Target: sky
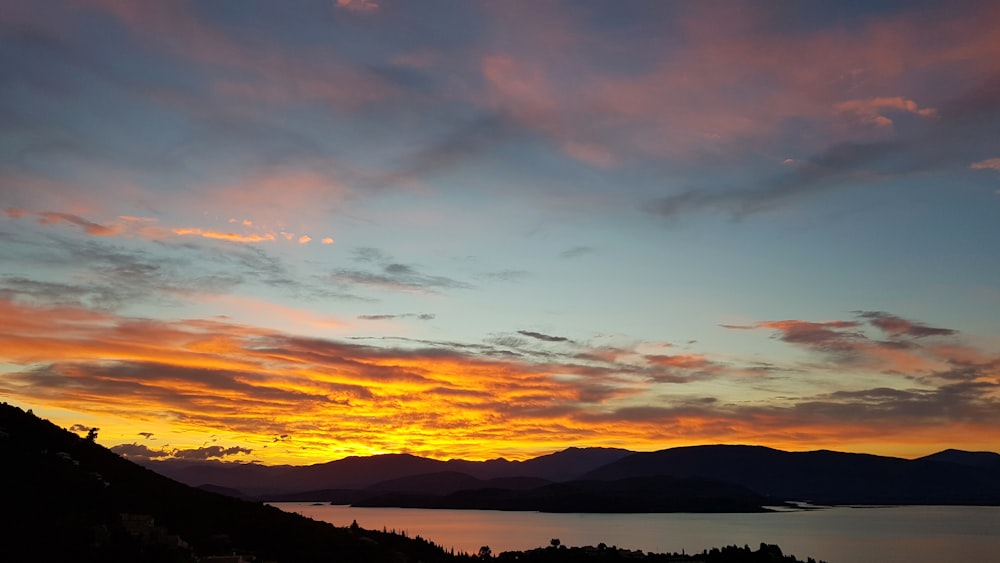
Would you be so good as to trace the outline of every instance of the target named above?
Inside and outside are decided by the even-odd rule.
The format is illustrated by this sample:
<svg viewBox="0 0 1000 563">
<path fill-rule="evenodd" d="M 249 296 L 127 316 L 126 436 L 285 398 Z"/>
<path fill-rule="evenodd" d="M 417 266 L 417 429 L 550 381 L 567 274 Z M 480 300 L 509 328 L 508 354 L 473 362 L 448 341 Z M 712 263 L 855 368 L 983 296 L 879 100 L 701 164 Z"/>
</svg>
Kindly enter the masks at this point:
<svg viewBox="0 0 1000 563">
<path fill-rule="evenodd" d="M 201 459 L 302 465 L 357 455 L 406 452 L 440 459 L 524 459 L 574 446 L 618 447 L 641 451 L 705 443 L 757 444 L 795 451 L 827 449 L 916 458 L 947 448 L 996 451 L 1000 442 L 1000 75 L 1000 4 L 992 1 L 771 2 L 378 0 L 262 1 L 6 0 L 0 20 L 0 398 L 82 433 L 98 427 L 98 442 L 136 459 Z"/>
</svg>

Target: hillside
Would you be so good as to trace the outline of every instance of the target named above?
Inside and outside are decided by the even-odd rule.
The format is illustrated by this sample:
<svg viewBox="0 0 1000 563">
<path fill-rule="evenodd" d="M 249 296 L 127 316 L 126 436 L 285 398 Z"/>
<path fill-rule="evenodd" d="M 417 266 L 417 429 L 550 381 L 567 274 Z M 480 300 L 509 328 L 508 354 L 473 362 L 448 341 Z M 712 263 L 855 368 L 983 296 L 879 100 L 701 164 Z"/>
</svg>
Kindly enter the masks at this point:
<svg viewBox="0 0 1000 563">
<path fill-rule="evenodd" d="M 463 560 L 424 540 L 359 529 L 339 528 L 270 507 L 188 487 L 130 462 L 100 446 L 15 407 L 0 404 L 0 465 L 3 469 L 4 526 L 0 527 L 0 535 L 6 555 L 21 553 L 27 561 L 196 561 L 196 557 L 241 553 L 263 560 L 286 562 L 335 561 L 356 562 L 388 562 L 411 561 L 438 562 Z"/>
</svg>

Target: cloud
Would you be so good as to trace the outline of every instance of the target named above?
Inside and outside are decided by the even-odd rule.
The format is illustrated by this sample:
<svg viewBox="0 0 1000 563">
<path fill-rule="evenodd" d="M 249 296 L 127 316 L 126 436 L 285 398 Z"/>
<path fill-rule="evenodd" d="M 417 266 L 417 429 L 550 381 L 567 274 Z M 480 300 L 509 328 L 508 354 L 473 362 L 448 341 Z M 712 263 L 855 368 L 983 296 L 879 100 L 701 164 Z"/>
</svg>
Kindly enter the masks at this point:
<svg viewBox="0 0 1000 563">
<path fill-rule="evenodd" d="M 996 170 L 1000 171 L 1000 157 L 996 158 L 991 158 L 976 162 L 972 163 L 970 166 L 971 169 L 984 170 L 988 169 L 991 170 Z"/>
<path fill-rule="evenodd" d="M 858 329 L 859 323 L 852 321 L 842 321 L 810 322 L 798 320 L 785 320 L 781 321 L 768 321 L 759 323 L 757 327 L 778 330 L 781 340 L 789 343 L 801 345 L 829 352 L 844 352 L 856 350 L 858 341 L 866 340 L 864 336 Z"/>
<path fill-rule="evenodd" d="M 336 8 L 359 13 L 369 13 L 377 11 L 380 9 L 380 4 L 372 0 L 336 0 L 335 3 Z"/>
<path fill-rule="evenodd" d="M 215 445 L 206 447 L 183 449 L 179 448 L 171 449 L 153 449 L 141 444 L 132 443 L 115 445 L 109 448 L 114 453 L 135 461 L 143 461 L 159 459 L 207 460 L 213 458 L 220 458 L 235 455 L 252 453 L 252 449 L 236 446 L 226 448 Z"/>
<path fill-rule="evenodd" d="M 785 342 L 820 354 L 820 360 L 831 362 L 830 367 L 836 369 L 872 370 L 886 374 L 900 374 L 911 380 L 929 381 L 953 378 L 964 372 L 961 367 L 990 365 L 988 361 L 977 355 L 970 355 L 966 348 L 949 343 L 959 333 L 952 329 L 930 326 L 881 311 L 855 311 L 858 320 L 843 320 L 814 322 L 799 320 L 765 321 L 749 326 L 722 325 L 731 329 L 768 329 L 776 331 L 776 337 Z M 877 334 L 866 330 L 866 325 L 877 329 Z"/>
<path fill-rule="evenodd" d="M 428 313 L 406 313 L 402 314 L 387 314 L 365 315 L 360 315 L 356 318 L 363 320 L 388 320 L 412 318 L 425 321 L 434 319 L 436 315 Z"/>
<path fill-rule="evenodd" d="M 56 237 L 40 239 L 20 239 L 8 248 L 18 247 L 23 256 L 18 256 L 22 263 L 56 272 L 69 282 L 31 279 L 21 276 L 0 276 L 0 295 L 18 296 L 44 303 L 65 304 L 78 304 L 102 309 L 113 310 L 139 302 L 170 304 L 189 298 L 226 291 L 242 282 L 238 275 L 210 263 L 202 263 L 200 268 L 188 268 L 192 261 L 181 252 L 168 253 L 134 249 L 110 243 L 102 239 L 83 239 Z"/>
<path fill-rule="evenodd" d="M 339 285 L 367 287 L 397 291 L 434 293 L 438 290 L 453 289 L 472 289 L 473 285 L 449 277 L 426 274 L 419 270 L 417 266 L 395 262 L 388 256 L 375 248 L 359 248 L 354 251 L 354 258 L 356 262 L 375 265 L 375 270 L 366 270 L 342 268 L 334 270 L 329 276 L 330 280 Z"/>
<path fill-rule="evenodd" d="M 140 238 L 159 241 L 175 237 L 184 237 L 193 236 L 228 242 L 249 243 L 271 242 L 278 240 L 278 234 L 256 225 L 250 219 L 239 222 L 234 219 L 228 220 L 230 224 L 240 224 L 247 229 L 243 233 L 195 227 L 179 227 L 169 228 L 160 225 L 158 220 L 154 218 L 122 215 L 104 224 L 97 223 L 77 215 L 66 213 L 49 211 L 33 213 L 29 211 L 11 208 L 7 210 L 8 216 L 15 219 L 28 214 L 36 215 L 40 224 L 47 225 L 68 224 L 78 226 L 87 234 L 106 237 Z M 297 238 L 295 234 L 283 231 L 279 233 L 287 240 L 305 244 L 313 239 L 307 235 L 302 235 Z M 333 238 L 325 237 L 322 244 L 333 244 Z"/>
<path fill-rule="evenodd" d="M 596 253 L 596 249 L 590 246 L 576 246 L 559 253 L 559 257 L 565 259 L 574 259 L 586 255 Z"/>
<path fill-rule="evenodd" d="M 815 353 L 807 373 L 793 364 L 765 365 L 697 353 L 661 354 L 662 346 L 593 347 L 567 342 L 564 352 L 529 345 L 536 337 L 523 334 L 478 344 L 406 339 L 367 339 L 362 342 L 302 337 L 223 321 L 167 321 L 125 317 L 73 307 L 43 307 L 0 299 L 5 328 L 0 334 L 0 358 L 9 367 L 0 379 L 0 393 L 24 401 L 81 414 L 140 420 L 149 427 L 166 422 L 187 430 L 208 428 L 252 443 L 271 444 L 275 436 L 296 435 L 297 453 L 285 460 L 328 457 L 332 439 L 347 451 L 398 451 L 401 436 L 410 452 L 450 451 L 450 455 L 496 455 L 501 443 L 536 443 L 546 447 L 623 441 L 652 448 L 679 441 L 766 441 L 773 444 L 832 444 L 872 435 L 872 421 L 917 441 L 943 431 L 992 432 L 999 412 L 1000 358 L 994 352 L 971 347 L 933 327 L 886 314 L 844 321 L 768 321 L 754 324 L 756 330 L 775 331 L 782 342 Z M 150 457 L 204 458 L 244 453 L 251 448 L 209 447 L 198 443 L 177 445 L 169 451 L 122 444 L 118 451 Z M 799 375 L 822 373 L 824 368 L 838 375 L 843 393 L 825 391 Z M 721 383 L 722 390 L 738 378 L 740 393 L 706 398 L 704 388 L 687 384 L 708 379 Z"/>
<path fill-rule="evenodd" d="M 176 228 L 171 231 L 178 236 L 188 236 L 192 235 L 207 238 L 232 242 L 247 242 L 251 243 L 271 241 L 277 240 L 273 233 L 257 234 L 243 234 L 202 229 L 200 228 Z"/>
<path fill-rule="evenodd" d="M 235 446 L 227 448 L 220 446 L 210 446 L 201 448 L 187 449 L 177 449 L 171 451 L 171 456 L 178 459 L 195 460 L 206 460 L 212 458 L 220 458 L 233 455 L 242 454 L 248 454 L 253 453 L 251 449 Z"/>
<path fill-rule="evenodd" d="M 888 313 L 876 311 L 860 311 L 855 313 L 860 317 L 868 320 L 872 325 L 877 327 L 887 334 L 893 337 L 906 336 L 920 337 L 935 336 L 946 336 L 953 335 L 958 332 L 951 329 L 932 327 L 923 324 L 910 321 Z"/>
<path fill-rule="evenodd" d="M 92 427 L 80 424 L 74 424 L 68 429 L 72 432 L 86 434 L 88 434 L 92 431 L 99 431 L 101 428 Z"/>
<path fill-rule="evenodd" d="M 847 179 L 870 175 L 870 166 L 900 152 L 903 147 L 899 143 L 881 142 L 865 143 L 846 142 L 834 145 L 807 160 L 792 170 L 747 188 L 733 189 L 711 189 L 695 188 L 653 200 L 645 208 L 652 213 L 667 219 L 674 219 L 693 213 L 707 211 L 721 211 L 739 219 L 773 209 L 796 199 L 842 186 Z"/>
<path fill-rule="evenodd" d="M 518 282 L 530 277 L 531 273 L 527 270 L 508 269 L 503 270 L 480 273 L 477 277 L 491 281 L 510 283 L 511 282 Z"/>
<path fill-rule="evenodd" d="M 120 233 L 121 229 L 116 226 L 106 226 L 91 222 L 83 218 L 73 214 L 54 212 L 41 212 L 37 214 L 39 218 L 39 223 L 46 225 L 57 224 L 62 223 L 74 225 L 82 228 L 87 234 L 99 236 L 113 236 Z"/>
<path fill-rule="evenodd" d="M 920 108 L 917 103 L 912 100 L 901 97 L 879 97 L 867 99 L 857 99 L 839 102 L 834 105 L 834 110 L 840 113 L 848 114 L 864 125 L 872 125 L 878 127 L 892 127 L 893 121 L 884 114 L 891 111 L 911 113 L 923 117 L 933 117 L 937 116 L 937 110 L 930 108 Z"/>
<path fill-rule="evenodd" d="M 119 444 L 108 448 L 113 452 L 123 457 L 136 461 L 144 461 L 154 459 L 168 458 L 172 456 L 172 452 L 168 450 L 158 449 L 153 449 L 141 444 L 132 443 L 130 444 Z"/>
<path fill-rule="evenodd" d="M 549 342 L 572 342 L 569 338 L 558 336 L 554 336 L 532 331 L 520 330 L 517 333 L 534 339 Z"/>
</svg>

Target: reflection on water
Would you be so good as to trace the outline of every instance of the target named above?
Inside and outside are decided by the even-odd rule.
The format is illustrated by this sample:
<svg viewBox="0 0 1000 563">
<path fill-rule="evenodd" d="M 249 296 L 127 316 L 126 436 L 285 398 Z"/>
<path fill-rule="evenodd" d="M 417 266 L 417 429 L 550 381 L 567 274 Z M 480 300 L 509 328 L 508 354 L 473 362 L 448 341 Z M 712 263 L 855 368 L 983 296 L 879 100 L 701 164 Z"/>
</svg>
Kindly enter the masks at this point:
<svg viewBox="0 0 1000 563">
<path fill-rule="evenodd" d="M 495 552 L 547 546 L 551 538 L 559 538 L 565 545 L 595 545 L 599 543 L 656 552 L 698 552 L 707 548 L 733 544 L 755 546 L 762 542 L 776 544 L 801 559 L 812 557 L 834 563 L 938 563 L 942 561 L 1000 561 L 1000 507 L 848 507 L 755 514 L 557 514 L 521 512 L 362 508 L 301 503 L 272 503 L 281 509 L 345 527 L 355 520 L 364 528 L 404 531 L 411 536 L 419 535 L 447 548 L 473 553 L 486 544 Z"/>
</svg>

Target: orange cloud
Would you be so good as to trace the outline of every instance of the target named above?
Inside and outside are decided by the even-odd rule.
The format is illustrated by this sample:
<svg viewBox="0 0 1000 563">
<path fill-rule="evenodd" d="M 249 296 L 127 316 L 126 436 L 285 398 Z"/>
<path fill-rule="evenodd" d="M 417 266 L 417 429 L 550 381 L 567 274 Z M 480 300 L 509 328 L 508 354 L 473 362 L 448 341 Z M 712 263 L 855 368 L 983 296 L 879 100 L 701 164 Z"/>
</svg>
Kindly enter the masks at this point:
<svg viewBox="0 0 1000 563">
<path fill-rule="evenodd" d="M 206 238 L 236 242 L 258 242 L 271 241 L 275 240 L 275 236 L 271 233 L 259 234 L 241 234 L 229 232 L 224 232 L 200 229 L 201 228 L 176 228 L 171 231 L 176 235 L 183 236 L 194 235 Z"/>
<path fill-rule="evenodd" d="M 819 392 L 791 385 L 767 401 L 743 399 L 738 388 L 729 396 L 706 397 L 697 385 L 677 395 L 662 395 L 666 387 L 652 376 L 676 373 L 728 378 L 729 367 L 700 354 L 643 355 L 624 349 L 601 356 L 546 353 L 541 364 L 524 355 L 499 354 L 492 348 L 403 341 L 377 347 L 355 341 L 312 338 L 220 320 L 158 320 L 120 317 L 73 307 L 38 307 L 0 298 L 0 317 L 7 319 L 0 335 L 0 392 L 31 407 L 55 412 L 66 424 L 99 418 L 102 440 L 131 443 L 139 426 L 181 449 L 200 448 L 208 433 L 222 435 L 228 444 L 254 450 L 254 458 L 270 463 L 323 461 L 335 456 L 403 451 L 445 457 L 489 458 L 498 455 L 520 458 L 573 445 L 614 445 L 646 450 L 685 444 L 724 442 L 762 443 L 779 447 L 844 447 L 850 444 L 939 444 L 945 429 L 963 430 L 963 444 L 987 440 L 1000 422 L 1000 357 L 966 348 L 936 348 L 930 352 L 942 366 L 935 385 L 899 377 L 882 380 L 910 385 Z M 850 330 L 849 323 L 816 323 L 811 328 L 787 321 L 775 326 L 822 335 L 822 331 Z M 294 447 L 259 448 L 284 434 Z M 262 303 L 235 304 L 249 309 Z"/>
<path fill-rule="evenodd" d="M 98 236 L 112 236 L 120 234 L 122 230 L 119 225 L 112 225 L 108 226 L 95 223 L 73 214 L 54 212 L 41 212 L 37 214 L 39 218 L 39 223 L 46 225 L 63 223 L 77 226 L 82 228 L 85 233 Z"/>
</svg>

